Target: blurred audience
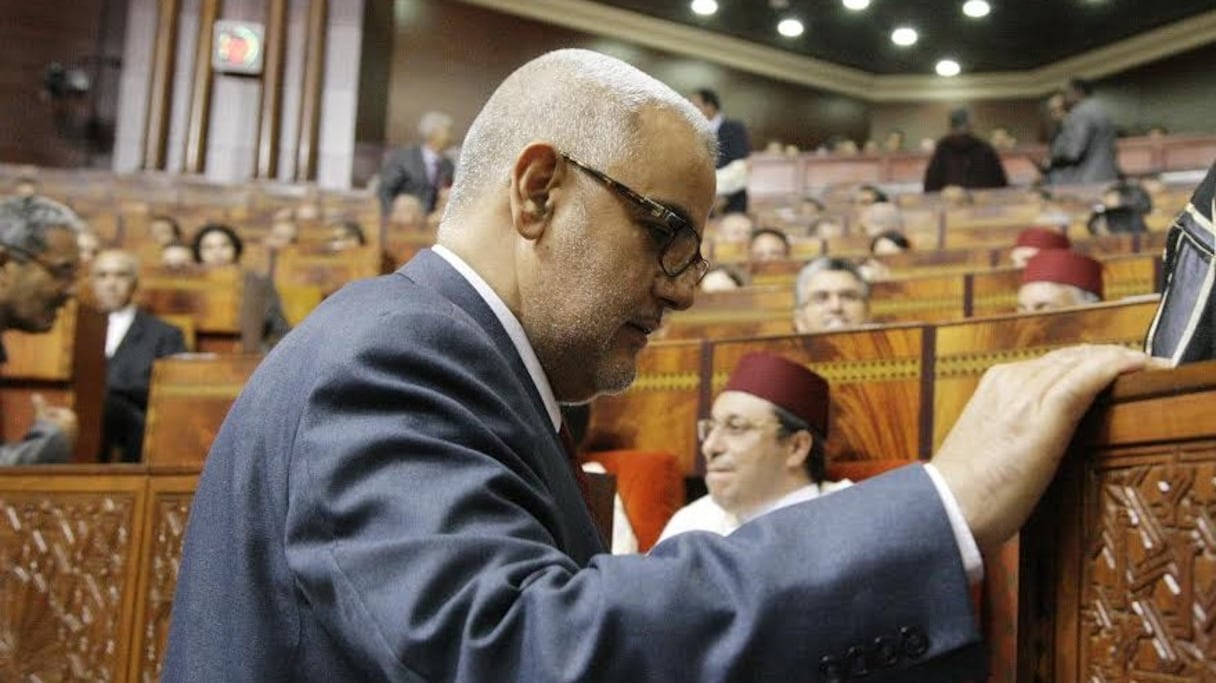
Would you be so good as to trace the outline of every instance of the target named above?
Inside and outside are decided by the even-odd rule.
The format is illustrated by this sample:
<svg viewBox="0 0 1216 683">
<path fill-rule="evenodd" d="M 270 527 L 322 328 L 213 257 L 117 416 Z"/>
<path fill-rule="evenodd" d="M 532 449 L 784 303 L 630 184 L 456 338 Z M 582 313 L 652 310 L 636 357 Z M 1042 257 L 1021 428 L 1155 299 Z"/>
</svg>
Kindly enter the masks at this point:
<svg viewBox="0 0 1216 683">
<path fill-rule="evenodd" d="M 327 246 L 330 251 L 339 252 L 364 246 L 367 244 L 365 235 L 361 225 L 357 222 L 348 220 L 335 223 L 330 227 L 330 235 Z"/>
<path fill-rule="evenodd" d="M 947 186 L 956 186 L 964 188 L 992 188 L 1008 186 L 1008 181 L 1001 160 L 993 146 L 972 134 L 971 115 L 969 109 L 961 108 L 952 111 L 949 116 L 949 133 L 938 142 L 924 174 L 923 186 L 925 192 L 938 192 Z"/>
<path fill-rule="evenodd" d="M 738 270 L 729 265 L 724 264 L 713 267 L 707 272 L 700 285 L 701 291 L 708 293 L 733 290 L 745 286 L 745 279 Z"/>
</svg>

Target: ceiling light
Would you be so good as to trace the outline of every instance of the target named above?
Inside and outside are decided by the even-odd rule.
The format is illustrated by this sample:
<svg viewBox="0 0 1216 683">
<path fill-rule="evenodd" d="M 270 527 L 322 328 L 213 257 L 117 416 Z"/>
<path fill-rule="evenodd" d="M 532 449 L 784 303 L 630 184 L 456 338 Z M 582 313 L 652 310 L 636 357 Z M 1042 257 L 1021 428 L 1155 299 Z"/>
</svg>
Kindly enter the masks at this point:
<svg viewBox="0 0 1216 683">
<path fill-rule="evenodd" d="M 796 19 L 790 18 L 781 21 L 778 25 L 777 30 L 783 36 L 791 38 L 797 37 L 803 34 L 804 30 L 804 26 L 802 22 Z"/>
<path fill-rule="evenodd" d="M 716 0 L 693 0 L 691 4 L 691 8 L 694 13 L 703 16 L 707 16 L 715 14 L 719 8 Z"/>
<path fill-rule="evenodd" d="M 870 0 L 842 0 L 842 3 L 845 8 L 854 11 L 860 11 L 866 9 L 870 4 Z"/>
<path fill-rule="evenodd" d="M 919 35 L 915 29 L 908 27 L 897 27 L 891 34 L 891 39 L 893 43 L 899 46 L 905 47 L 913 45 L 918 41 Z"/>
<path fill-rule="evenodd" d="M 950 77 L 957 76 L 961 71 L 961 67 L 957 61 L 950 59 L 941 59 L 936 65 L 935 69 L 937 74 L 944 77 Z"/>
<path fill-rule="evenodd" d="M 980 18 L 988 15 L 991 10 L 991 5 L 985 0 L 967 0 L 962 7 L 962 11 L 966 16 L 974 18 Z"/>
</svg>

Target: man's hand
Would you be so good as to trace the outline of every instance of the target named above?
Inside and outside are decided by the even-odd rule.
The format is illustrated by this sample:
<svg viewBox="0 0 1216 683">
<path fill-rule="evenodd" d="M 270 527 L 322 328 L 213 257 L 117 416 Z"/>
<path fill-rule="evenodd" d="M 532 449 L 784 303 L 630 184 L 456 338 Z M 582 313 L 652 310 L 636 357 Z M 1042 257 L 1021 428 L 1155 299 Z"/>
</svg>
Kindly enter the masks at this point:
<svg viewBox="0 0 1216 683">
<path fill-rule="evenodd" d="M 68 442 L 70 450 L 74 450 L 79 430 L 78 419 L 74 411 L 68 408 L 48 405 L 41 394 L 33 394 L 31 400 L 37 420 L 43 420 L 51 423 L 64 434 Z"/>
<path fill-rule="evenodd" d="M 1114 346 L 1078 346 L 1057 350 L 1033 360 L 990 368 L 932 462 L 955 496 L 981 551 L 994 548 L 1018 531 L 1049 484 L 1078 423 L 1098 393 L 1107 387 L 1118 375 L 1143 369 L 1149 362 L 1145 354 Z"/>
</svg>

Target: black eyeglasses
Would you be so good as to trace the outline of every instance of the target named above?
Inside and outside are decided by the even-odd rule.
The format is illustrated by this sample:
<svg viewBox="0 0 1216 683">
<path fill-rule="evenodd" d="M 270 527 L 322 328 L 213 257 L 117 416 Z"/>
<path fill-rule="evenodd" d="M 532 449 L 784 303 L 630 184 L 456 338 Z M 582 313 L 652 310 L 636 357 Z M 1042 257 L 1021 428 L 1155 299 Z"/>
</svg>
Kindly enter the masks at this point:
<svg viewBox="0 0 1216 683">
<path fill-rule="evenodd" d="M 0 244 L 2 248 L 19 254 L 24 261 L 29 261 L 38 265 L 54 279 L 63 282 L 72 282 L 76 280 L 79 269 L 79 262 L 71 262 L 55 264 L 43 260 L 36 254 L 25 249 L 8 244 Z"/>
<path fill-rule="evenodd" d="M 685 219 L 659 202 L 639 193 L 602 172 L 563 152 L 561 157 L 598 180 L 619 196 L 628 200 L 649 216 L 657 220 L 653 227 L 662 234 L 657 240 L 660 246 L 659 263 L 664 273 L 671 278 L 679 277 L 691 268 L 695 276 L 695 283 L 700 283 L 711 265 L 700 254 L 701 240 L 692 225 Z"/>
</svg>

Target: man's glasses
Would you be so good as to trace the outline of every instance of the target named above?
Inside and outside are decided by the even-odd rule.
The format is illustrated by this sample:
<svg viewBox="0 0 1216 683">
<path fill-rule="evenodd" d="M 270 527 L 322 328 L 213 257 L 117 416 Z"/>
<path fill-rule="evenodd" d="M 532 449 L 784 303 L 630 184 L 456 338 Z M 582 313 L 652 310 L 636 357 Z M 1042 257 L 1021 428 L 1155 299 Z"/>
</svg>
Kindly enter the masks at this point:
<svg viewBox="0 0 1216 683">
<path fill-rule="evenodd" d="M 22 248 L 7 244 L 0 244 L 2 248 L 19 254 L 24 261 L 29 261 L 38 265 L 54 279 L 63 282 L 74 282 L 77 278 L 79 267 L 79 262 L 68 262 L 56 264 L 45 261 L 37 254 Z"/>
<path fill-rule="evenodd" d="M 729 437 L 739 437 L 750 431 L 758 429 L 766 424 L 781 424 L 776 420 L 750 421 L 740 417 L 733 416 L 724 421 L 719 422 L 711 418 L 699 419 L 696 424 L 699 442 L 705 442 L 715 430 L 720 429 Z"/>
<path fill-rule="evenodd" d="M 701 240 L 692 226 L 687 220 L 660 203 L 639 193 L 602 172 L 563 152 L 561 157 L 595 178 L 619 196 L 628 200 L 645 213 L 659 222 L 651 224 L 662 235 L 657 238 L 660 246 L 659 263 L 664 273 L 671 278 L 679 277 L 691 268 L 695 276 L 695 283 L 699 283 L 711 266 L 700 254 Z"/>
</svg>

